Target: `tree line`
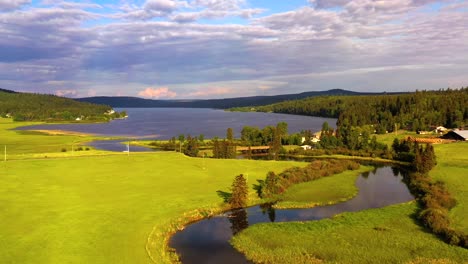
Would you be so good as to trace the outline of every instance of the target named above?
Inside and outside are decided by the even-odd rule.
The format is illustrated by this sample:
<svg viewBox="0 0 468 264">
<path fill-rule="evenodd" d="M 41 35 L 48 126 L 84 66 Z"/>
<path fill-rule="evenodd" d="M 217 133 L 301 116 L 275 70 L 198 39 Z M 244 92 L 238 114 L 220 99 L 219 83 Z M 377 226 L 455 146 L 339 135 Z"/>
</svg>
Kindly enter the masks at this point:
<svg viewBox="0 0 468 264">
<path fill-rule="evenodd" d="M 92 121 L 104 121 L 120 117 L 125 117 L 126 113 L 111 112 L 112 108 L 106 105 L 100 105 L 89 103 L 78 102 L 74 100 L 53 95 L 36 94 L 28 93 L 17 93 L 0 91 L 0 117 L 10 117 L 17 121 L 72 121 L 77 119 Z"/>
<path fill-rule="evenodd" d="M 405 140 L 400 141 L 396 139 L 392 146 L 397 154 L 397 158 L 411 161 L 411 172 L 403 175 L 411 192 L 415 197 L 419 207 L 416 217 L 423 225 L 446 242 L 450 244 L 468 248 L 468 235 L 461 230 L 457 230 L 450 226 L 450 222 L 449 211 L 458 203 L 450 193 L 444 183 L 440 181 L 433 181 L 429 175 L 429 171 L 437 164 L 433 146 L 430 144 L 422 145 L 416 142 L 412 142 Z"/>
<path fill-rule="evenodd" d="M 372 125 L 377 133 L 391 132 L 399 128 L 403 128 L 414 131 L 427 130 L 435 126 L 444 126 L 448 128 L 464 127 L 468 122 L 468 87 L 457 89 L 443 89 L 436 91 L 418 91 L 406 94 L 351 96 L 329 96 L 315 97 L 299 100 L 295 100 L 251 108 L 261 112 L 269 112 L 338 118 L 338 127 L 345 130 L 354 127 L 368 125 Z M 244 109 L 236 108 L 232 110 L 246 110 Z"/>
</svg>

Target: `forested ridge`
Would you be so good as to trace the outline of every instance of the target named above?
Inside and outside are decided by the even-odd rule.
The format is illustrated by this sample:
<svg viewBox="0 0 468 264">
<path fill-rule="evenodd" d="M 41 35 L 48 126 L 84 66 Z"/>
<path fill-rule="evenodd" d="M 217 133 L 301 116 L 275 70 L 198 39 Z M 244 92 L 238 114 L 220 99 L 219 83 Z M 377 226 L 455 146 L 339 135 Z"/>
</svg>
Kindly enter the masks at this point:
<svg viewBox="0 0 468 264">
<path fill-rule="evenodd" d="M 378 133 L 383 133 L 386 131 L 392 131 L 396 128 L 403 128 L 413 130 L 428 130 L 435 126 L 444 126 L 448 128 L 464 127 L 468 122 L 468 87 L 459 89 L 449 89 L 434 91 L 417 91 L 413 93 L 392 95 L 340 96 L 326 96 L 309 98 L 298 100 L 287 101 L 270 105 L 255 107 L 255 111 L 317 116 L 338 118 L 338 126 L 354 126 L 373 125 Z M 249 108 L 235 108 L 232 110 L 252 110 Z"/>
<path fill-rule="evenodd" d="M 105 113 L 111 110 L 111 107 L 106 105 L 100 105 L 89 103 L 79 102 L 71 99 L 50 95 L 26 93 L 18 93 L 1 89 L 0 94 L 0 116 L 5 117 L 11 117 L 16 121 L 69 121 L 78 119 L 92 121 L 106 121 L 114 116 Z"/>
</svg>

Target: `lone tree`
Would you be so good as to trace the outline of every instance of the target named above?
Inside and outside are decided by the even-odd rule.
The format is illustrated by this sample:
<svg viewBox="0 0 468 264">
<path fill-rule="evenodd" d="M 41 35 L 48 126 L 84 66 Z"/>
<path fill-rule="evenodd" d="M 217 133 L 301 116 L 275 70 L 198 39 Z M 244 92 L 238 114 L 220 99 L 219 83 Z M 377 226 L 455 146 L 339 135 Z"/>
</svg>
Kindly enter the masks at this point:
<svg viewBox="0 0 468 264">
<path fill-rule="evenodd" d="M 232 208 L 239 208 L 244 207 L 247 205 L 248 193 L 248 189 L 247 182 L 243 175 L 244 174 L 237 175 L 233 182 L 231 187 L 232 195 L 229 201 L 230 204 Z"/>
</svg>

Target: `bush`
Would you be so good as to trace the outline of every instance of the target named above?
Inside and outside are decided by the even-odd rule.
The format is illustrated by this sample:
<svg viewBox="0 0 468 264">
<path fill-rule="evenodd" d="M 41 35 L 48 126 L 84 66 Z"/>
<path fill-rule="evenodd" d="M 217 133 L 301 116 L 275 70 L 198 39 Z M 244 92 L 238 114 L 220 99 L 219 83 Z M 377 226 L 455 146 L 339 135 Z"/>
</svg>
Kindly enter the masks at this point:
<svg viewBox="0 0 468 264">
<path fill-rule="evenodd" d="M 66 152 L 68 150 L 66 148 L 62 148 L 61 151 L 62 152 Z"/>
<path fill-rule="evenodd" d="M 450 222 L 449 219 L 447 210 L 440 208 L 441 209 L 435 208 L 429 208 L 427 209 L 426 209 L 421 212 L 419 217 L 423 224 L 425 226 L 432 230 L 435 233 L 441 235 L 439 234 L 444 234 L 446 230 L 448 230 Z"/>
</svg>

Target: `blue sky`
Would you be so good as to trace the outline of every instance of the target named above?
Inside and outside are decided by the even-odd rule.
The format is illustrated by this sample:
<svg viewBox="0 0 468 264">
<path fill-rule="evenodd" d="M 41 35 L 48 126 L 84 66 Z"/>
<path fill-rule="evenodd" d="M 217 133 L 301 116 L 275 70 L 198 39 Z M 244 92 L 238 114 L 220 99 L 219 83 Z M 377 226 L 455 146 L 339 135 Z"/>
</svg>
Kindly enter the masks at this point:
<svg viewBox="0 0 468 264">
<path fill-rule="evenodd" d="M 282 1 L 260 0 L 129 0 L 114 1 L 20 0 L 0 0 L 0 87 L 19 91 L 47 93 L 70 97 L 82 97 L 98 95 L 121 95 L 160 99 L 213 98 L 291 93 L 339 88 L 357 91 L 407 91 L 468 86 L 468 1 L 456 0 L 298 0 Z"/>
</svg>

